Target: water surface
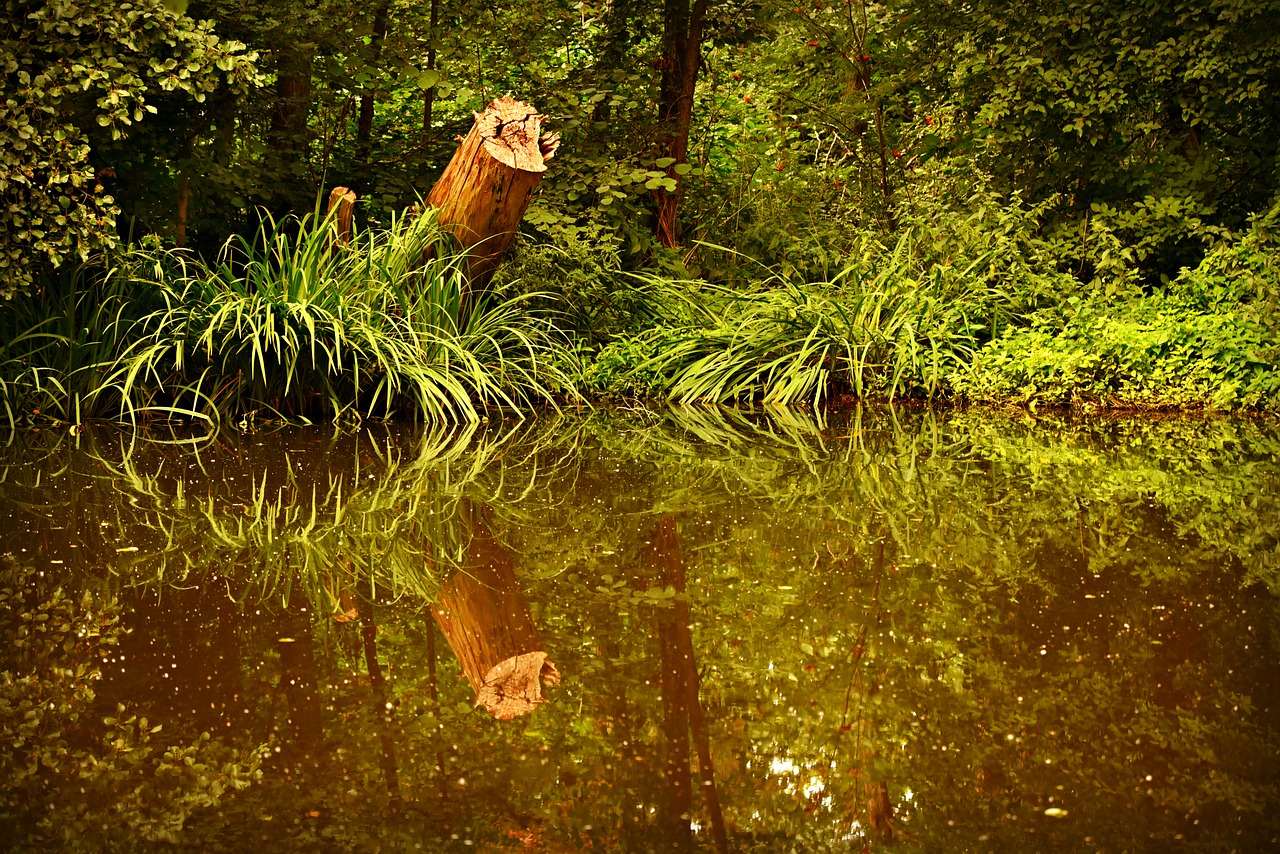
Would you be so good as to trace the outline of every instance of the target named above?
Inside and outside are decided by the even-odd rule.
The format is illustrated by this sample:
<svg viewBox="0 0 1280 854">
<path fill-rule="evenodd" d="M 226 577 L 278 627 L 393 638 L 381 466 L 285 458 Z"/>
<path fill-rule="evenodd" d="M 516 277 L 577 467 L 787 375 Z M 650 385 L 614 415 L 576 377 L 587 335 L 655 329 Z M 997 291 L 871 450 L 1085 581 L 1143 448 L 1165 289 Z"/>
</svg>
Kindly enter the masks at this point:
<svg viewBox="0 0 1280 854">
<path fill-rule="evenodd" d="M 165 840 L 189 850 L 733 850 L 746 851 L 1273 850 L 1280 846 L 1280 435 L 1271 422 L 1215 418 L 1073 420 L 960 412 L 736 413 L 696 411 L 551 416 L 438 433 L 410 427 L 250 430 L 205 441 L 106 432 L 25 435 L 0 457 L 0 549 L 15 556 L 3 569 L 2 830 L 22 847 L 96 849 Z"/>
</svg>

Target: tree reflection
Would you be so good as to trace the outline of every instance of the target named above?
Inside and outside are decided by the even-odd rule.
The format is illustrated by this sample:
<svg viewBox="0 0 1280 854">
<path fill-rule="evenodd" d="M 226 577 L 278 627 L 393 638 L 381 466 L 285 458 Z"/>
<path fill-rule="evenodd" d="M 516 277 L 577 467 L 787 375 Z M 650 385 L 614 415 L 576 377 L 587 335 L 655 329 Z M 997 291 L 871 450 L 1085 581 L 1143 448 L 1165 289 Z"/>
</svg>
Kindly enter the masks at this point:
<svg viewBox="0 0 1280 854">
<path fill-rule="evenodd" d="M 394 705 L 389 699 L 387 681 L 378 658 L 377 641 L 378 628 L 375 618 L 372 586 L 366 584 L 358 609 L 360 618 L 362 647 L 366 671 L 369 677 L 373 713 L 378 723 L 378 737 L 380 748 L 380 764 L 390 803 L 393 809 L 399 809 L 402 801 L 400 790 L 395 740 L 391 732 Z"/>
<path fill-rule="evenodd" d="M 656 570 L 659 587 L 673 591 L 669 608 L 657 610 L 655 619 L 660 653 L 663 732 L 665 740 L 665 775 L 670 794 L 665 822 L 666 832 L 679 848 L 691 845 L 690 825 L 693 802 L 692 774 L 689 759 L 691 733 L 695 746 L 703 797 L 717 851 L 728 851 L 727 834 L 719 800 L 706 723 L 701 704 L 696 657 L 691 632 L 691 615 L 686 591 L 685 574 L 676 522 L 672 516 L 664 515 L 659 519 L 647 557 Z"/>
<path fill-rule="evenodd" d="M 529 713 L 543 701 L 542 683 L 559 684 L 560 674 L 547 655 L 516 578 L 512 557 L 490 532 L 483 508 L 467 500 L 460 505 L 459 514 L 467 540 L 466 557 L 461 569 L 442 585 L 432 606 L 432 614 L 476 693 L 476 703 L 501 721 Z"/>
</svg>

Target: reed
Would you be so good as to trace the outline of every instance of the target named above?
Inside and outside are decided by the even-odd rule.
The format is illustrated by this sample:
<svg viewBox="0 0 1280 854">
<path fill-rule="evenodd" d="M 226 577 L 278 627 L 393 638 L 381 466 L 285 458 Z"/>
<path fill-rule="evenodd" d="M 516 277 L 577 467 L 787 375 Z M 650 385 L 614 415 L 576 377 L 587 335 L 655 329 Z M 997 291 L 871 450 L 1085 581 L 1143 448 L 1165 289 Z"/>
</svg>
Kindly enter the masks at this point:
<svg viewBox="0 0 1280 854">
<path fill-rule="evenodd" d="M 948 377 L 967 366 L 980 347 L 1016 308 L 1014 298 L 984 273 L 995 259 L 979 255 L 961 267 L 922 263 L 915 231 L 907 229 L 892 248 L 867 244 L 842 270 L 824 282 L 795 282 L 775 273 L 751 289 L 688 283 L 687 288 L 700 296 L 696 320 L 662 325 L 643 334 L 640 348 L 651 354 L 632 369 L 637 377 L 663 376 L 663 393 L 677 402 L 761 400 L 776 404 L 818 403 L 827 395 L 846 390 L 859 397 L 934 396 L 944 392 Z"/>
<path fill-rule="evenodd" d="M 212 266 L 194 268 L 180 256 L 166 273 L 165 259 L 157 258 L 152 285 L 164 295 L 165 306 L 141 319 L 137 348 L 115 366 L 114 377 L 133 408 L 211 418 L 260 409 L 295 418 L 356 414 L 364 418 L 404 410 L 429 421 L 475 421 L 486 406 L 516 406 L 550 398 L 561 380 L 546 353 L 554 343 L 554 327 L 522 310 L 523 299 L 494 295 L 468 307 L 462 255 L 452 250 L 432 211 L 414 219 L 398 218 L 386 230 L 360 233 L 347 245 L 336 241 L 333 221 L 316 217 L 263 225 L 256 241 L 233 239 Z"/>
<path fill-rule="evenodd" d="M 0 312 L 0 407 L 11 438 L 19 422 L 50 419 L 77 424 L 120 405 L 119 395 L 106 380 L 107 366 L 115 363 L 130 346 L 130 333 L 140 315 L 148 310 L 144 295 L 132 294 L 126 266 L 81 266 L 48 283 L 38 294 L 16 300 Z"/>
</svg>

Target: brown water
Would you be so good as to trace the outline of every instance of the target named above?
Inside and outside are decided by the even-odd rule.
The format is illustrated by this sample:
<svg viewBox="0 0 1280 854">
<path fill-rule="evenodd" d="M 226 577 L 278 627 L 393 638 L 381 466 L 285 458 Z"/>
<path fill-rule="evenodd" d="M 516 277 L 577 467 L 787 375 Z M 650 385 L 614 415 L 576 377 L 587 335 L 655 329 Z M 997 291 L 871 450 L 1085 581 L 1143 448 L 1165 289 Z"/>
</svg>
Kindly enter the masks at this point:
<svg viewBox="0 0 1280 854">
<path fill-rule="evenodd" d="M 728 414 L 703 411 L 552 417 L 435 434 L 408 427 L 253 431 L 192 444 L 109 432 L 24 435 L 0 456 L 0 549 L 16 556 L 3 570 L 0 831 L 17 849 L 142 849 L 164 840 L 188 850 L 728 850 L 749 851 L 1280 850 L 1280 433 L 1272 423 L 1226 419 L 1041 420 L 973 413 Z"/>
</svg>

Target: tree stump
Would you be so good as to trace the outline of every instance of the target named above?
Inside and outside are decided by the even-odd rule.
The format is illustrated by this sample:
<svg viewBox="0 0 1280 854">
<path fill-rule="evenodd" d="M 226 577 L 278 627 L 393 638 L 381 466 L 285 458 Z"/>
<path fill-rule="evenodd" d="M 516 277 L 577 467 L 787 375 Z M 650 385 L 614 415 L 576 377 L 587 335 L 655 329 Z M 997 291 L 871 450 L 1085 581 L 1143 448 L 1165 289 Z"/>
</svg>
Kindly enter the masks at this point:
<svg viewBox="0 0 1280 854">
<path fill-rule="evenodd" d="M 518 586 L 510 555 L 494 537 L 476 507 L 463 505 L 462 516 L 471 538 L 464 569 L 443 585 L 431 611 L 476 693 L 476 705 L 484 706 L 496 719 L 507 720 L 532 711 L 543 701 L 541 679 L 549 685 L 559 684 L 559 672 L 547 657 L 526 602 Z"/>
<path fill-rule="evenodd" d="M 350 241 L 353 228 L 354 207 L 357 199 L 357 194 L 348 188 L 339 186 L 334 188 L 330 193 L 327 209 L 327 216 L 334 216 L 335 236 L 337 244 L 344 245 Z M 336 216 L 333 212 L 337 208 Z"/>
<path fill-rule="evenodd" d="M 542 117 L 532 105 L 509 98 L 498 98 L 482 112 L 475 114 L 475 122 L 425 201 L 438 211 L 439 221 L 469 253 L 468 272 L 471 287 L 475 293 L 484 289 L 506 250 L 511 246 L 533 193 L 559 145 L 559 135 L 541 133 Z"/>
</svg>

